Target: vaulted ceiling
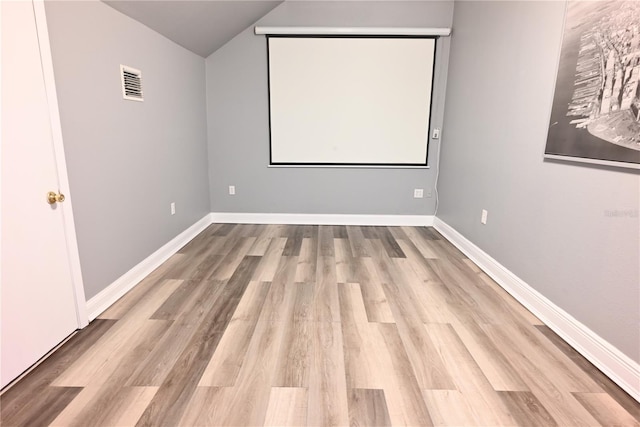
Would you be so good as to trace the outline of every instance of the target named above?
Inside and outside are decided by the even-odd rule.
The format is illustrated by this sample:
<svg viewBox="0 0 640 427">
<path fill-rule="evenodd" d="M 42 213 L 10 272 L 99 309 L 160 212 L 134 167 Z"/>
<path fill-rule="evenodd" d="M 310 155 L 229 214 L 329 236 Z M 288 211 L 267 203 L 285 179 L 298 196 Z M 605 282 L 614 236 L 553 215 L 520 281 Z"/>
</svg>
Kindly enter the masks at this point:
<svg viewBox="0 0 640 427">
<path fill-rule="evenodd" d="M 229 1 L 205 0 L 142 1 L 138 0 L 102 0 L 108 5 L 154 30 L 187 49 L 203 57 L 208 56 L 281 3 L 282 0 L 264 0 L 256 1 L 234 0 Z"/>
</svg>

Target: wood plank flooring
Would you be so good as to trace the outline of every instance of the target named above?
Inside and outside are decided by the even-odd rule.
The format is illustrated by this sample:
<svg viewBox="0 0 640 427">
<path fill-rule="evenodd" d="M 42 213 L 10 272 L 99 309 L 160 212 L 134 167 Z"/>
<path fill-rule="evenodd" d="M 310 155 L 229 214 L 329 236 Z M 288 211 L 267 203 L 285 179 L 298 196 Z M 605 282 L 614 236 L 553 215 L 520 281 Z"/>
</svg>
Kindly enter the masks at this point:
<svg viewBox="0 0 640 427">
<path fill-rule="evenodd" d="M 396 227 L 248 225 L 215 224 L 205 230 L 147 278 L 0 397 L 0 423 L 4 426 L 347 426 L 610 426 L 640 426 L 640 406 L 505 292 L 432 228 Z"/>
</svg>

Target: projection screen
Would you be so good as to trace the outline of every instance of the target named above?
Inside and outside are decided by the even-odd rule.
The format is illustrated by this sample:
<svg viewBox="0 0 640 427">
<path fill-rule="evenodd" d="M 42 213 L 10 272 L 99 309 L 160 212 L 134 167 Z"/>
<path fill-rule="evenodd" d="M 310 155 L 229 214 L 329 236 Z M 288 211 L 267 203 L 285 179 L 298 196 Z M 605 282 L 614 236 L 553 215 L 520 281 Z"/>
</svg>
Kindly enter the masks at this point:
<svg viewBox="0 0 640 427">
<path fill-rule="evenodd" d="M 270 165 L 365 166 L 427 166 L 427 159 L 436 39 L 432 37 L 343 36 L 267 36 L 270 121 Z"/>
</svg>

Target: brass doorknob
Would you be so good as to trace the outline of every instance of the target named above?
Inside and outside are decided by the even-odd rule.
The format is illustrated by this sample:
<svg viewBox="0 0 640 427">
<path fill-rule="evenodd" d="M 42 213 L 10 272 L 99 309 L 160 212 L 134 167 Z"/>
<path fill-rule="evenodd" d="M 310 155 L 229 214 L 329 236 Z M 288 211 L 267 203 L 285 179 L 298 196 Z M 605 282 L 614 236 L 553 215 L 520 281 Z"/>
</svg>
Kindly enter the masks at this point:
<svg viewBox="0 0 640 427">
<path fill-rule="evenodd" d="M 60 193 L 58 194 L 54 192 L 51 191 L 47 193 L 47 202 L 51 205 L 55 204 L 57 202 L 64 202 L 65 198 L 64 194 Z"/>
</svg>

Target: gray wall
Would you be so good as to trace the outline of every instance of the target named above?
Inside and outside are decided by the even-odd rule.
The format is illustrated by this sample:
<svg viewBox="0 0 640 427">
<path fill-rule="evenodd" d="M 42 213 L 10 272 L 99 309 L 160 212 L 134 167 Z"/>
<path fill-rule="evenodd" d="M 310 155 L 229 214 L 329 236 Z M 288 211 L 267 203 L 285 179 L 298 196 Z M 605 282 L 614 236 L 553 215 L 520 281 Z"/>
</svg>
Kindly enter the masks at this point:
<svg viewBox="0 0 640 427">
<path fill-rule="evenodd" d="M 120 276 L 209 212 L 205 100 L 205 60 L 100 2 L 47 2 L 46 7 L 62 127 L 86 297 L 91 298 Z M 145 101 L 141 103 L 122 99 L 119 72 L 120 63 L 142 70 Z M 177 214 L 170 216 L 170 202 L 176 202 Z"/>
<path fill-rule="evenodd" d="M 564 15 L 564 2 L 463 2 L 455 5 L 439 186 L 441 197 L 438 216 L 549 299 L 636 361 L 640 361 L 639 208 L 640 181 L 637 171 L 542 160 L 551 109 Z M 488 225 L 480 225 L 481 209 L 488 209 Z M 627 212 L 619 216 L 610 216 L 612 211 Z"/>
<path fill-rule="evenodd" d="M 269 157 L 269 136 L 266 41 L 264 36 L 253 35 L 253 25 L 206 59 L 208 132 L 211 210 L 215 212 L 367 214 L 434 214 L 434 198 L 413 199 L 413 188 L 424 188 L 426 193 L 433 188 L 435 169 L 382 169 L 268 168 Z M 285 2 L 259 21 L 258 25 L 289 26 L 406 26 L 451 27 L 453 2 L 339 2 Z M 439 64 L 436 77 L 440 78 L 434 98 L 433 126 L 440 126 L 442 118 L 449 38 L 442 38 L 438 46 Z M 435 144 L 430 144 L 429 164 L 433 164 L 436 156 Z M 228 185 L 236 185 L 236 196 L 228 195 Z"/>
</svg>

